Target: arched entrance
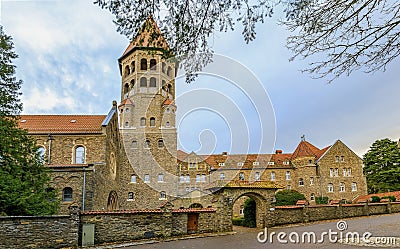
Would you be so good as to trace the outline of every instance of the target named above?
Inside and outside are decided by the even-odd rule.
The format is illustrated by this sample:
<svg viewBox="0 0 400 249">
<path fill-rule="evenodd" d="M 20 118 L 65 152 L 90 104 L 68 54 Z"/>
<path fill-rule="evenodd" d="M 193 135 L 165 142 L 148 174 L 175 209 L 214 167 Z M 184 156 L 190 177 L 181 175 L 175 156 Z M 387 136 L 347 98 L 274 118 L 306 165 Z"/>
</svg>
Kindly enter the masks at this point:
<svg viewBox="0 0 400 249">
<path fill-rule="evenodd" d="M 116 192 L 117 191 L 111 191 L 109 194 L 107 204 L 107 210 L 117 210 L 118 208 L 118 196 Z"/>
<path fill-rule="evenodd" d="M 256 227 L 262 229 L 268 225 L 267 211 L 274 207 L 274 198 L 276 190 L 282 188 L 281 186 L 269 181 L 258 181 L 254 182 L 242 181 L 232 181 L 226 182 L 218 181 L 216 185 L 209 188 L 213 193 L 213 194 L 218 200 L 218 212 L 220 223 L 220 231 L 232 231 L 232 223 L 234 203 L 241 197 L 246 196 L 254 200 L 256 204 Z"/>
</svg>

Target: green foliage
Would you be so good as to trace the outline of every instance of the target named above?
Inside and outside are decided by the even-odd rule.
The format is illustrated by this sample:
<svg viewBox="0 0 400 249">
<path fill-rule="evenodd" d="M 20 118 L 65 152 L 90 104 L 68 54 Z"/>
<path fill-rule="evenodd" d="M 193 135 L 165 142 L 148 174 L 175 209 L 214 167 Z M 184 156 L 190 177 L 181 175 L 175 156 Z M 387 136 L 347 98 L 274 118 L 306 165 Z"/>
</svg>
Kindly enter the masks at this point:
<svg viewBox="0 0 400 249">
<path fill-rule="evenodd" d="M 233 225 L 238 226 L 245 226 L 245 220 L 242 216 L 241 218 L 236 218 L 232 219 L 232 221 Z"/>
<path fill-rule="evenodd" d="M 42 215 L 53 214 L 56 212 L 59 205 L 58 201 L 48 201 L 56 199 L 56 191 L 47 191 L 49 178 L 48 179 L 47 171 L 43 164 L 43 159 L 38 152 L 33 139 L 28 136 L 26 131 L 22 130 L 17 127 L 17 115 L 21 111 L 22 107 L 19 100 L 19 90 L 23 81 L 17 81 L 15 77 L 15 67 L 12 62 L 17 56 L 13 51 L 13 45 L 11 37 L 4 34 L 0 26 L 0 134 L 0 215 Z"/>
<path fill-rule="evenodd" d="M 364 173 L 367 179 L 368 193 L 377 193 L 395 191 L 400 190 L 400 153 L 397 142 L 391 140 L 386 138 L 374 142 L 366 154 L 364 154 L 363 159 L 365 167 L 364 168 Z"/>
<path fill-rule="evenodd" d="M 325 197 L 319 196 L 315 198 L 316 202 L 316 204 L 328 204 L 329 198 L 324 196 Z"/>
<path fill-rule="evenodd" d="M 286 189 L 288 190 L 283 190 L 276 193 L 275 197 L 276 199 L 276 206 L 294 205 L 296 204 L 298 200 L 306 200 L 305 196 L 297 191 Z"/>
<path fill-rule="evenodd" d="M 381 199 L 380 197 L 376 196 L 372 196 L 370 202 L 373 203 L 379 203 Z"/>
<path fill-rule="evenodd" d="M 250 227 L 256 227 L 256 203 L 252 198 L 251 200 L 250 198 L 246 200 L 244 204 L 244 211 L 243 209 L 244 215 L 244 221 L 243 226 Z"/>
<path fill-rule="evenodd" d="M 389 199 L 391 203 L 392 202 L 395 202 L 396 201 L 396 197 L 394 196 L 384 196 L 380 199 Z"/>
</svg>

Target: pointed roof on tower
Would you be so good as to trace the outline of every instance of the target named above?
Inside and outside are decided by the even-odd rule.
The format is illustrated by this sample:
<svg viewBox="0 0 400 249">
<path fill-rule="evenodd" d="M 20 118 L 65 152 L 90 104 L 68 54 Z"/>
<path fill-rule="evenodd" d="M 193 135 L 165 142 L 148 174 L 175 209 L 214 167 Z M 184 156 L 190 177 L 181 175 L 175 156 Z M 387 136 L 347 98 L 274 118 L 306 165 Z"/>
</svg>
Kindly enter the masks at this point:
<svg viewBox="0 0 400 249">
<path fill-rule="evenodd" d="M 156 48 L 160 49 L 171 50 L 165 38 L 162 34 L 157 24 L 152 16 L 149 16 L 141 27 L 136 35 L 132 41 L 128 46 L 124 52 L 120 59 L 126 56 L 138 48 Z"/>
<path fill-rule="evenodd" d="M 321 150 L 315 146 L 308 142 L 304 139 L 303 138 L 292 155 L 292 159 L 300 157 L 309 156 L 313 156 L 317 158 L 321 153 Z"/>
</svg>

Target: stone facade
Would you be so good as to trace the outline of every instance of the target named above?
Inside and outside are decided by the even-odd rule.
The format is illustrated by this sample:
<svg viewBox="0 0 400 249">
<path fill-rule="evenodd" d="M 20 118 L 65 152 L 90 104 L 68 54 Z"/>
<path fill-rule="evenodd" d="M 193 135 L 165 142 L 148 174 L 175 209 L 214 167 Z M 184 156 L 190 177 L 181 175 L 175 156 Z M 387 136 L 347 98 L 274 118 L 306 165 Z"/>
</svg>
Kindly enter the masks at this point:
<svg viewBox="0 0 400 249">
<path fill-rule="evenodd" d="M 84 211 L 92 210 L 156 209 L 170 201 L 175 207 L 184 208 L 196 206 L 217 208 L 230 199 L 228 207 L 233 208 L 233 204 L 239 197 L 229 188 L 224 192 L 236 196 L 223 198 L 210 190 L 215 182 L 254 182 L 257 190 L 257 183 L 271 183 L 274 187 L 262 189 L 269 196 L 264 204 L 259 195 L 248 189 L 241 195 L 255 198 L 259 208 L 259 225 L 266 223 L 264 216 L 273 195 L 272 190 L 283 188 L 291 188 L 305 194 L 313 205 L 317 196 L 326 196 L 331 199 L 352 201 L 356 196 L 366 194 L 366 182 L 362 172 L 362 160 L 339 140 L 332 145 L 323 149 L 319 149 L 303 139 L 293 153 L 283 153 L 279 150 L 274 154 L 243 154 L 199 155 L 177 151 L 177 143 L 175 91 L 176 62 L 166 59 L 169 47 L 153 19 L 149 18 L 118 61 L 121 75 L 121 94 L 120 103 L 114 102 L 108 115 L 27 115 L 21 117 L 20 127 L 28 129 L 30 135 L 36 139 L 38 146 L 43 147 L 45 161 L 51 170 L 51 186 L 59 191 L 62 202 L 61 213 L 66 213 L 69 205 L 74 202 L 79 203 Z M 228 220 L 234 215 L 230 210 L 224 210 Z"/>
</svg>

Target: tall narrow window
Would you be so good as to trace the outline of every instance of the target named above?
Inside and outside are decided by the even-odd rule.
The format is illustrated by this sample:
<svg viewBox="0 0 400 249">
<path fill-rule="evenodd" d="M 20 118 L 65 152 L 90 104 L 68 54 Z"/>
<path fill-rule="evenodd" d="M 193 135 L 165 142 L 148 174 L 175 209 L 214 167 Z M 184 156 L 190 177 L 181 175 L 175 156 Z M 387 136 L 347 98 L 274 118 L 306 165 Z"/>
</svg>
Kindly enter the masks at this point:
<svg viewBox="0 0 400 249">
<path fill-rule="evenodd" d="M 73 192 L 72 188 L 68 187 L 67 187 L 63 189 L 63 201 L 68 202 L 68 201 L 72 201 L 73 199 Z"/>
<path fill-rule="evenodd" d="M 150 149 L 150 140 L 145 140 L 145 142 L 144 147 L 148 149 L 149 147 Z"/>
<path fill-rule="evenodd" d="M 156 70 L 156 65 L 157 63 L 155 59 L 151 59 L 150 62 L 150 70 Z"/>
<path fill-rule="evenodd" d="M 75 164 L 84 164 L 85 162 L 85 148 L 82 146 L 77 146 L 75 149 Z"/>
<path fill-rule="evenodd" d="M 260 172 L 255 172 L 255 180 L 258 181 L 260 180 Z"/>
<path fill-rule="evenodd" d="M 155 126 L 155 119 L 156 118 L 152 117 L 150 119 L 150 126 L 153 127 Z"/>
<path fill-rule="evenodd" d="M 245 180 L 244 172 L 240 172 L 239 175 L 239 180 Z"/>
<path fill-rule="evenodd" d="M 156 87 L 156 78 L 152 77 L 150 79 L 150 87 Z"/>
<path fill-rule="evenodd" d="M 220 173 L 220 180 L 225 180 L 225 174 L 224 173 Z"/>
<path fill-rule="evenodd" d="M 41 146 L 37 149 L 37 152 L 39 155 L 42 162 L 44 162 L 45 152 L 45 148 Z"/>
<path fill-rule="evenodd" d="M 128 195 L 128 200 L 133 200 L 134 198 L 134 193 L 133 192 L 129 192 Z"/>
<path fill-rule="evenodd" d="M 128 93 L 129 89 L 129 85 L 127 82 L 124 86 L 124 94 Z"/>
<path fill-rule="evenodd" d="M 272 172 L 271 172 L 270 176 L 270 180 L 273 181 L 277 180 L 276 179 L 276 175 L 274 171 Z"/>
<path fill-rule="evenodd" d="M 164 147 L 164 144 L 163 139 L 159 139 L 158 142 L 158 147 L 160 148 Z"/>
<path fill-rule="evenodd" d="M 340 192 L 345 192 L 345 184 L 344 183 L 340 183 Z"/>
<path fill-rule="evenodd" d="M 125 73 L 124 71 L 126 77 L 127 76 L 130 74 L 130 69 L 128 64 L 125 68 Z"/>
<path fill-rule="evenodd" d="M 185 176 L 184 175 L 180 175 L 180 181 L 181 183 L 185 182 Z"/>
<path fill-rule="evenodd" d="M 206 182 L 206 176 L 207 175 L 203 174 L 201 176 L 201 182 Z"/>
<path fill-rule="evenodd" d="M 352 186 L 352 191 L 357 191 L 357 183 L 353 182 L 351 186 Z"/>
<path fill-rule="evenodd" d="M 345 157 L 343 156 L 341 156 L 341 162 L 345 162 Z"/>
<path fill-rule="evenodd" d="M 290 180 L 291 179 L 290 175 L 290 171 L 286 171 L 286 180 Z"/>
<path fill-rule="evenodd" d="M 351 176 L 352 175 L 352 171 L 351 168 L 348 168 L 347 171 L 347 176 Z"/>
<path fill-rule="evenodd" d="M 162 72 L 165 73 L 166 73 L 166 63 L 164 62 L 162 62 Z"/>
<path fill-rule="evenodd" d="M 314 177 L 310 177 L 310 185 L 314 185 Z"/>
<path fill-rule="evenodd" d="M 166 192 L 165 191 L 161 191 L 160 194 L 160 199 L 166 199 Z"/>
<path fill-rule="evenodd" d="M 145 183 L 149 183 L 150 181 L 150 175 L 149 174 L 145 174 L 144 177 L 144 181 Z"/>
<path fill-rule="evenodd" d="M 329 183 L 328 186 L 328 192 L 333 192 L 333 184 Z"/>
<path fill-rule="evenodd" d="M 140 120 L 140 126 L 144 127 L 145 125 L 146 127 L 146 118 L 144 117 L 143 116 Z"/>
<path fill-rule="evenodd" d="M 132 143 L 132 148 L 136 148 L 134 149 L 138 148 L 138 144 L 136 140 L 133 140 Z"/>
<path fill-rule="evenodd" d="M 147 78 L 143 77 L 141 77 L 140 80 L 140 87 L 147 87 Z"/>
<path fill-rule="evenodd" d="M 200 174 L 197 174 L 196 177 L 196 182 L 200 182 Z"/>
<path fill-rule="evenodd" d="M 310 200 L 314 201 L 315 199 L 315 194 L 313 192 L 310 197 Z"/>
<path fill-rule="evenodd" d="M 170 76 L 171 76 L 172 72 L 172 68 L 169 66 L 167 70 L 167 75 Z"/>
<path fill-rule="evenodd" d="M 164 182 L 164 176 L 162 173 L 158 175 L 158 182 Z"/>
<path fill-rule="evenodd" d="M 190 181 L 190 175 L 188 173 L 186 176 L 186 182 L 189 183 Z"/>
<path fill-rule="evenodd" d="M 300 178 L 299 181 L 299 186 L 304 186 L 304 182 L 303 178 Z"/>
<path fill-rule="evenodd" d="M 335 156 L 335 162 L 339 162 L 339 156 Z"/>
<path fill-rule="evenodd" d="M 141 59 L 140 69 L 143 70 L 147 70 L 147 59 L 143 59 L 145 58 Z"/>
<path fill-rule="evenodd" d="M 136 183 L 137 179 L 137 177 L 134 173 L 132 176 L 131 174 L 131 183 Z"/>
<path fill-rule="evenodd" d="M 334 169 L 332 168 L 330 168 L 330 177 L 333 177 L 334 175 Z"/>
<path fill-rule="evenodd" d="M 134 88 L 135 84 L 135 79 L 132 79 L 130 82 L 131 89 L 132 88 Z"/>
</svg>

